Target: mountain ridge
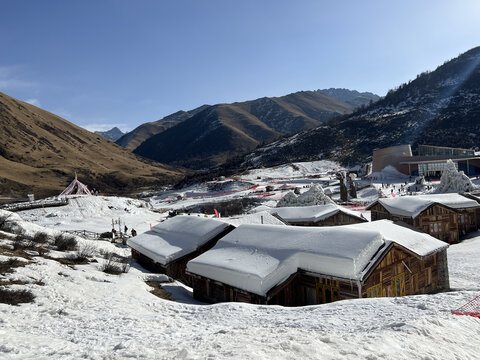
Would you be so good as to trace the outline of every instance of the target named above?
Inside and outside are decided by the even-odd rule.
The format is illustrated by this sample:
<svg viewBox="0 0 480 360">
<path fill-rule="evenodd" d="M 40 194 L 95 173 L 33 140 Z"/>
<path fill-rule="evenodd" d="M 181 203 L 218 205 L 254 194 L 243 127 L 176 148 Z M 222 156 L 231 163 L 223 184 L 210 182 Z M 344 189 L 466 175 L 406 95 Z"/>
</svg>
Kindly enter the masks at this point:
<svg viewBox="0 0 480 360">
<path fill-rule="evenodd" d="M 104 192 L 126 192 L 133 191 L 143 186 L 157 186 L 177 181 L 185 175 L 185 170 L 175 168 L 140 158 L 98 135 L 90 132 L 54 114 L 9 96 L 0 92 L 0 194 L 16 197 L 25 197 L 27 193 L 34 193 L 41 196 L 49 196 L 57 194 L 69 184 L 76 171 L 81 181 Z"/>
<path fill-rule="evenodd" d="M 278 140 L 247 155 L 242 166 L 269 166 L 292 161 L 304 161 L 322 158 L 335 160 L 352 165 L 367 161 L 375 149 L 409 143 L 415 149 L 418 144 L 425 144 L 469 148 L 478 148 L 480 144 L 480 47 L 476 47 L 439 66 L 435 70 L 421 73 L 415 79 L 401 85 L 376 102 L 351 114 L 337 118 L 315 129 Z"/>
<path fill-rule="evenodd" d="M 94 133 L 99 135 L 113 142 L 114 142 L 123 136 L 125 134 L 117 127 L 113 127 L 113 128 L 107 131 L 95 131 Z"/>
<path fill-rule="evenodd" d="M 152 136 L 144 141 L 133 152 L 137 154 L 164 163 L 198 169 L 214 167 L 230 158 L 252 150 L 259 145 L 272 141 L 282 136 L 306 129 L 311 129 L 334 117 L 348 113 L 353 110 L 354 106 L 315 91 L 302 91 L 279 97 L 265 97 L 253 100 L 228 104 L 218 104 L 206 107 L 199 112 L 168 129 Z"/>
</svg>

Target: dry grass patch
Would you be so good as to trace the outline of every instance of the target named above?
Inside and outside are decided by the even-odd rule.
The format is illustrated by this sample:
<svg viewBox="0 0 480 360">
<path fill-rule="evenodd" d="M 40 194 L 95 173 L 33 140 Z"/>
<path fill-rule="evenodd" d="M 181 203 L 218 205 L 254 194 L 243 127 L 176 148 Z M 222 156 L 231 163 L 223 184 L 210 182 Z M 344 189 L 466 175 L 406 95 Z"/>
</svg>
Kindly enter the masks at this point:
<svg viewBox="0 0 480 360">
<path fill-rule="evenodd" d="M 31 258 L 30 256 L 23 251 L 23 249 L 19 249 L 13 250 L 9 248 L 3 247 L 0 246 L 0 255 L 3 255 L 13 257 L 11 256 L 26 258 L 24 259 L 30 260 Z"/>
<path fill-rule="evenodd" d="M 8 260 L 3 262 L 0 262 L 0 274 L 12 273 L 13 272 L 15 268 L 25 266 L 31 262 L 27 262 L 21 261 L 15 258 L 12 258 Z"/>
<path fill-rule="evenodd" d="M 63 265 L 65 265 L 69 266 L 73 268 L 74 265 L 84 265 L 89 263 L 90 262 L 88 259 L 80 257 L 76 257 L 73 253 L 72 256 L 71 256 L 60 258 L 53 257 L 45 255 L 42 257 L 48 260 L 52 260 L 57 262 Z"/>
<path fill-rule="evenodd" d="M 154 295 L 160 298 L 172 301 L 174 300 L 171 294 L 164 289 L 163 288 L 160 284 L 159 282 L 153 281 L 146 281 L 146 284 L 153 288 L 150 292 Z"/>
</svg>

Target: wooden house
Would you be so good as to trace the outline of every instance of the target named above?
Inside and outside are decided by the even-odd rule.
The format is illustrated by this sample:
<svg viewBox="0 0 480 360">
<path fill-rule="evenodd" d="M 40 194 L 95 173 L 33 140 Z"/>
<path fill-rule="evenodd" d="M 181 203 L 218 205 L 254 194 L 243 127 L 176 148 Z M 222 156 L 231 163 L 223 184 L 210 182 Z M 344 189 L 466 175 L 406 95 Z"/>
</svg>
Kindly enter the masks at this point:
<svg viewBox="0 0 480 360">
<path fill-rule="evenodd" d="M 476 201 L 455 193 L 450 194 L 441 194 L 410 196 L 406 196 L 395 198 L 382 198 L 369 205 L 366 209 L 371 211 L 371 221 L 385 219 L 403 222 L 429 234 L 443 241 L 450 243 L 457 243 L 461 236 L 478 229 L 480 222 L 479 214 L 480 204 Z"/>
<path fill-rule="evenodd" d="M 330 226 L 354 224 L 366 222 L 368 221 L 359 213 L 333 203 L 331 203 L 324 205 L 304 206 L 292 207 L 280 207 L 274 208 L 266 206 L 259 206 L 252 211 L 257 211 L 268 212 L 288 225 L 297 226 Z"/>
<path fill-rule="evenodd" d="M 185 272 L 187 262 L 213 247 L 219 239 L 234 229 L 234 226 L 218 220 L 195 216 L 179 215 L 166 220 L 155 226 L 151 230 L 134 237 L 127 240 L 127 245 L 132 249 L 132 257 L 141 265 L 150 271 L 165 274 L 188 285 L 191 285 L 191 278 Z"/>
<path fill-rule="evenodd" d="M 288 306 L 299 306 L 326 303 L 338 300 L 367 297 L 398 296 L 436 292 L 449 289 L 449 281 L 446 249 L 448 245 L 426 234 L 384 220 L 376 222 L 334 227 L 291 227 L 242 225 L 220 240 L 215 247 L 189 262 L 186 271 L 192 276 L 192 284 L 195 299 L 211 303 L 230 301 L 247 302 L 257 304 L 274 304 Z"/>
<path fill-rule="evenodd" d="M 359 212 L 355 212 L 341 206 L 334 204 L 325 204 L 327 205 L 322 205 L 299 207 L 283 207 L 272 209 L 273 213 L 290 225 L 295 226 L 330 226 L 354 224 L 366 222 L 368 221 Z"/>
</svg>

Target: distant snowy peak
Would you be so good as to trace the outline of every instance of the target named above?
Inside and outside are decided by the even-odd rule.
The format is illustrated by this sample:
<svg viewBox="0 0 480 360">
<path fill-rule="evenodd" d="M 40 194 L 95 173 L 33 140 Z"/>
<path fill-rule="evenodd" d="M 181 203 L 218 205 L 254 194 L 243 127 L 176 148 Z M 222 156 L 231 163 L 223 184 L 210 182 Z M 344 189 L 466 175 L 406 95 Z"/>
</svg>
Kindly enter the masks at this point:
<svg viewBox="0 0 480 360">
<path fill-rule="evenodd" d="M 351 90 L 343 88 L 330 88 L 328 89 L 318 89 L 317 92 L 321 93 L 336 99 L 350 104 L 355 107 L 359 107 L 363 105 L 367 105 L 378 100 L 381 97 L 371 92 L 360 92 L 355 90 Z"/>
<path fill-rule="evenodd" d="M 114 142 L 124 135 L 124 133 L 117 127 L 113 127 L 113 128 L 107 131 L 95 131 L 95 133 L 113 142 Z"/>
</svg>

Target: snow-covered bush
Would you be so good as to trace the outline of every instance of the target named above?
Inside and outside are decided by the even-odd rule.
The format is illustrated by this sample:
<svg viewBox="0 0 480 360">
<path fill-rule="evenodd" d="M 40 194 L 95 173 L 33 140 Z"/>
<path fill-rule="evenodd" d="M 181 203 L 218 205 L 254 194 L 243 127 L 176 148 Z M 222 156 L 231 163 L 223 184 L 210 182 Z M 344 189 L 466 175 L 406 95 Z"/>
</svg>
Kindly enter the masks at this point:
<svg viewBox="0 0 480 360">
<path fill-rule="evenodd" d="M 298 206 L 296 205 L 297 201 L 297 196 L 291 191 L 290 190 L 282 199 L 281 198 L 277 204 L 277 207 L 285 207 Z"/>
<path fill-rule="evenodd" d="M 461 193 L 466 192 L 470 192 L 478 189 L 478 187 L 473 184 L 469 177 L 465 175 L 463 171 L 458 171 L 455 165 L 452 160 L 447 160 L 447 163 L 445 167 L 440 180 L 440 184 L 437 189 L 437 192 L 442 193 L 454 192 Z"/>
<path fill-rule="evenodd" d="M 289 192 L 277 203 L 277 207 L 298 207 L 318 205 L 322 205 L 334 203 L 324 192 L 322 187 L 316 184 L 314 184 L 308 191 L 302 194 L 297 197 L 293 192 Z"/>
</svg>

